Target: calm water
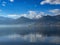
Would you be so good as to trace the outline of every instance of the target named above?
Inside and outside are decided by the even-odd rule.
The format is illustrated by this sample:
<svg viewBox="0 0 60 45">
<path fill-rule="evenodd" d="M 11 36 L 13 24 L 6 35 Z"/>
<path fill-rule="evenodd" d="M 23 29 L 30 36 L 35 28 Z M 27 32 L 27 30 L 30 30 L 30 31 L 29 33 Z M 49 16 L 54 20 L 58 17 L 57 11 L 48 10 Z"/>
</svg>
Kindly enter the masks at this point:
<svg viewBox="0 0 60 45">
<path fill-rule="evenodd" d="M 60 27 L 58 26 L 59 27 L 55 26 L 39 26 L 41 27 L 36 26 L 22 25 L 0 25 L 0 45 L 60 45 Z"/>
</svg>

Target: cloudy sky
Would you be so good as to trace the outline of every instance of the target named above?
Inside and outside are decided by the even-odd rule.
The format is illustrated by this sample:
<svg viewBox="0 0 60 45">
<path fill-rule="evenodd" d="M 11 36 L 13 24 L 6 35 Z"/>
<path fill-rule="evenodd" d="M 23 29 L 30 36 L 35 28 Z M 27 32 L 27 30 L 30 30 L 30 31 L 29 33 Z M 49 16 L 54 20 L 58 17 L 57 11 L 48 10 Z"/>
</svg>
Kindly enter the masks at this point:
<svg viewBox="0 0 60 45">
<path fill-rule="evenodd" d="M 60 0 L 0 0 L 0 16 L 3 16 L 13 18 L 17 18 L 21 16 L 29 17 L 32 18 L 36 18 L 34 17 L 39 18 L 40 18 L 42 14 L 43 15 L 48 15 L 46 14 L 53 15 L 59 15 L 60 13 Z"/>
</svg>

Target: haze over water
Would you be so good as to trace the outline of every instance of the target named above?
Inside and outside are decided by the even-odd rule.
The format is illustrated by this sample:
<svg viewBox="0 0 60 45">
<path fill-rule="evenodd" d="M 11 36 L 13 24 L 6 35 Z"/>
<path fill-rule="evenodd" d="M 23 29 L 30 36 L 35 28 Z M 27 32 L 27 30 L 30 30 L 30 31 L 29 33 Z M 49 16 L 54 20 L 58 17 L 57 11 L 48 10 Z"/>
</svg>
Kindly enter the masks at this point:
<svg viewBox="0 0 60 45">
<path fill-rule="evenodd" d="M 54 44 L 60 44 L 60 35 L 57 35 L 60 34 L 59 32 L 60 28 L 59 27 L 36 27 L 36 26 L 31 27 L 31 26 L 28 25 L 26 26 L 25 25 L 13 25 L 13 26 L 12 25 L 1 25 L 1 27 L 0 27 L 0 42 L 6 42 L 7 45 L 7 42 L 16 42 L 17 43 L 17 42 L 22 42 L 22 43 L 39 43 L 40 42 L 41 43 L 42 42 L 42 43 L 49 43 L 50 44 L 51 43 L 52 45 Z M 18 43 L 21 44 L 21 43 Z M 52 44 L 52 43 L 54 43 Z M 42 45 L 44 45 L 42 44 Z M 22 26 L 22 27 L 21 27 Z"/>
</svg>

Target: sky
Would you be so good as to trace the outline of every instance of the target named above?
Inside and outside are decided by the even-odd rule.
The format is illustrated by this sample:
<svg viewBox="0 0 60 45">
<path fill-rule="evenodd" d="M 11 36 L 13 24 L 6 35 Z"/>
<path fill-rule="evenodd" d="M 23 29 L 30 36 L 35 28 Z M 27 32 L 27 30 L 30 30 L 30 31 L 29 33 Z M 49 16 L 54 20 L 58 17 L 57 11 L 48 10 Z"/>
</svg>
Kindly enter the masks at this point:
<svg viewBox="0 0 60 45">
<path fill-rule="evenodd" d="M 60 0 L 0 0 L 0 16 L 8 17 L 11 18 L 15 18 L 15 19 L 20 17 L 23 16 L 31 18 L 39 18 L 43 15 L 51 15 L 51 16 L 55 15 L 59 15 L 60 13 Z"/>
</svg>

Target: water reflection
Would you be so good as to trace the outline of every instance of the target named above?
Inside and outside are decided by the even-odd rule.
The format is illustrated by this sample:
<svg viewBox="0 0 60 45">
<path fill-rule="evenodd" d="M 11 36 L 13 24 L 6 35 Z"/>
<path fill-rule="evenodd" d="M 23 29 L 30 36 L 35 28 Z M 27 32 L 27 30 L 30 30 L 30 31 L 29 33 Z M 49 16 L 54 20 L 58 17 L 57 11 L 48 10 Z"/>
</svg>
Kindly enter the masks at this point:
<svg viewBox="0 0 60 45">
<path fill-rule="evenodd" d="M 42 27 L 44 26 L 39 27 L 33 26 L 32 27 L 30 26 L 29 25 L 20 27 L 19 25 L 17 28 L 15 24 L 12 28 L 11 26 L 10 28 L 11 24 L 8 28 L 7 24 L 6 27 L 2 27 L 2 29 L 0 26 L 0 42 L 5 42 L 3 41 L 7 42 L 10 41 L 23 42 L 40 42 L 51 43 L 55 43 L 60 44 L 60 28 L 55 26 L 50 27 L 52 26 L 46 26 Z"/>
<path fill-rule="evenodd" d="M 47 43 L 51 43 L 60 44 L 60 37 L 58 36 L 49 36 L 51 37 L 40 35 L 42 34 L 32 34 L 24 35 L 16 34 L 12 34 L 10 35 L 0 36 L 0 42 L 40 42 Z"/>
</svg>

